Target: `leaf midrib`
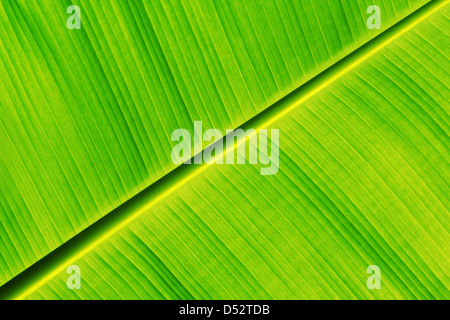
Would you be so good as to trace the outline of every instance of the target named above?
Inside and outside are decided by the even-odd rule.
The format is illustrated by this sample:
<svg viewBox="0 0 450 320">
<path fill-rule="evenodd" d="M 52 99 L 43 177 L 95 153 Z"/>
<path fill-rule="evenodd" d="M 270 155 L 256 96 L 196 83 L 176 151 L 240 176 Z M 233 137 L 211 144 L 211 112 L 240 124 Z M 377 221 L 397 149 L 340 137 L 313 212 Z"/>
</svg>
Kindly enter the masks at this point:
<svg viewBox="0 0 450 320">
<path fill-rule="evenodd" d="M 64 269 L 65 266 L 79 259 L 141 215 L 149 210 L 157 203 L 182 186 L 187 182 L 207 169 L 210 165 L 187 165 L 183 164 L 172 171 L 97 221 L 0 287 L 0 299 L 23 299 L 47 282 Z M 247 121 L 239 127 L 245 130 L 252 128 L 256 129 L 265 128 L 269 126 L 358 66 L 379 51 L 429 17 L 447 4 L 450 0 L 435 0 L 426 4 L 371 40 L 323 71 L 301 86 Z M 222 139 L 214 143 L 222 143 Z M 242 143 L 237 140 L 236 144 Z"/>
</svg>

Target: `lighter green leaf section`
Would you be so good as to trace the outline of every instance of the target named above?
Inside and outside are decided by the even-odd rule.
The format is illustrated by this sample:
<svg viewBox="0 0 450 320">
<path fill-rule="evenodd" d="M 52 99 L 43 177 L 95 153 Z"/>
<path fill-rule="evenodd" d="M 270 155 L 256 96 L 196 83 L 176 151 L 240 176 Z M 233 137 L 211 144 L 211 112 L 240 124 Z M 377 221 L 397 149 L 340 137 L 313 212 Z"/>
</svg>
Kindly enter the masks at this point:
<svg viewBox="0 0 450 320">
<path fill-rule="evenodd" d="M 272 176 L 261 176 L 259 165 L 214 165 L 209 167 L 164 200 L 79 260 L 72 263 L 81 266 L 83 277 L 81 290 L 67 290 L 66 285 L 67 273 L 60 274 L 27 298 L 36 299 L 274 299 L 449 299 L 450 279 L 449 160 L 449 69 L 448 25 L 450 10 L 449 5 L 328 87 L 271 125 L 280 130 L 280 172 Z M 368 290 L 366 268 L 374 264 L 381 268 L 381 289 Z"/>
</svg>

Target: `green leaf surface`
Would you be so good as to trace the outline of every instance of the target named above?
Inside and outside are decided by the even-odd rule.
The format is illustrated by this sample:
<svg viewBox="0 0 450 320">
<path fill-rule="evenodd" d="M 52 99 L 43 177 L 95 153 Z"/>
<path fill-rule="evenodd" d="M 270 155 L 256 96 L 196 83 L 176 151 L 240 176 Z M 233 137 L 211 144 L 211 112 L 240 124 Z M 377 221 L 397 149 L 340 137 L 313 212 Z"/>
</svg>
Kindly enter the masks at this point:
<svg viewBox="0 0 450 320">
<path fill-rule="evenodd" d="M 2 112 L 0 131 L 2 180 L 0 196 L 1 231 L 0 284 L 4 283 L 118 206 L 175 168 L 170 159 L 171 146 L 170 135 L 177 127 L 192 130 L 193 121 L 202 120 L 205 125 L 221 129 L 235 128 L 374 35 L 366 29 L 364 23 L 367 1 L 357 1 L 347 7 L 335 1 L 305 2 L 282 2 L 200 1 L 134 1 L 132 6 L 128 1 L 80 1 L 82 16 L 82 30 L 69 30 L 66 26 L 68 1 L 45 1 L 3 0 L 0 4 L 0 74 L 0 88 Z M 427 1 L 401 1 L 393 7 L 391 1 L 386 1 L 386 27 Z"/>
<path fill-rule="evenodd" d="M 65 28 L 67 2 L 1 1 L 0 26 L 6 37 L 0 37 L 1 106 L 0 141 L 2 147 L 0 197 L 0 286 L 45 256 L 52 264 L 40 268 L 35 279 L 30 274 L 16 297 L 38 299 L 356 299 L 448 299 L 449 279 L 449 111 L 448 4 L 432 16 L 415 16 L 360 52 L 350 53 L 379 34 L 365 27 L 367 1 L 136 1 L 134 6 L 122 1 L 81 2 L 83 28 L 74 32 Z M 170 160 L 172 130 L 179 128 L 191 129 L 195 120 L 202 120 L 205 127 L 223 130 L 237 126 L 280 129 L 280 171 L 274 176 L 262 176 L 258 165 L 181 166 L 171 175 L 176 166 Z M 418 9 L 425 1 L 379 1 L 383 11 L 383 31 Z M 82 267 L 82 290 L 67 290 L 65 269 L 71 263 Z M 365 284 L 369 264 L 381 266 L 384 290 L 368 290 Z M 145 188 L 151 199 L 141 198 L 139 205 L 128 205 L 130 198 Z M 114 222 L 110 212 L 120 205 L 128 213 Z M 349 53 L 348 62 L 335 63 Z"/>
</svg>

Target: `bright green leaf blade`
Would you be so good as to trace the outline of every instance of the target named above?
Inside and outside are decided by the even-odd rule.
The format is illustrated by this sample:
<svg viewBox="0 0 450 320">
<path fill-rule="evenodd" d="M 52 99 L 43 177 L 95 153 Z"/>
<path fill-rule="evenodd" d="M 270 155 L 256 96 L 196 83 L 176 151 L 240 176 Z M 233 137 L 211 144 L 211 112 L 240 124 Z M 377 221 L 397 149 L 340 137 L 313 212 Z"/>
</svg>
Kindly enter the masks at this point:
<svg viewBox="0 0 450 320">
<path fill-rule="evenodd" d="M 80 259 L 71 263 L 79 265 L 82 271 L 82 290 L 67 290 L 66 285 L 67 274 L 61 273 L 28 297 L 35 299 L 139 299 L 143 298 L 248 299 L 450 299 L 449 260 L 450 256 L 449 185 L 449 77 L 448 25 L 450 10 L 448 5 L 350 72 L 270 125 L 270 128 L 280 128 L 280 172 L 272 176 L 260 176 L 259 166 L 212 165 L 201 172 L 151 209 Z M 368 290 L 366 285 L 368 265 L 381 266 L 382 290 Z"/>
<path fill-rule="evenodd" d="M 0 90 L 2 113 L 0 120 L 1 171 L 0 198 L 0 286 L 143 189 L 176 168 L 170 159 L 171 148 L 170 133 L 177 128 L 192 129 L 192 121 L 202 120 L 205 125 L 221 129 L 236 127 L 379 33 L 365 27 L 366 9 L 371 3 L 365 0 L 351 1 L 267 1 L 263 3 L 234 1 L 133 1 L 133 5 L 123 1 L 78 1 L 82 11 L 82 30 L 67 30 L 66 25 L 68 1 L 45 1 L 5 0 L 0 2 Z M 384 9 L 383 28 L 387 28 L 427 2 L 423 0 L 396 1 L 384 0 L 379 2 Z"/>
</svg>

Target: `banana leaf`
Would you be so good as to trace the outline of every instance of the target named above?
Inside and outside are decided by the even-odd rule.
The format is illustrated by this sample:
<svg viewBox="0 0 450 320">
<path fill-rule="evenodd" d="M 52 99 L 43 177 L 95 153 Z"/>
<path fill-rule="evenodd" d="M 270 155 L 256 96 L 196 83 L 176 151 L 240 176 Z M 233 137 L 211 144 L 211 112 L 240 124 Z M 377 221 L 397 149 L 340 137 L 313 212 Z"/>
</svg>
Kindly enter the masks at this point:
<svg viewBox="0 0 450 320">
<path fill-rule="evenodd" d="M 448 1 L 380 1 L 383 28 L 374 31 L 366 27 L 368 1 L 134 1 L 100 1 L 96 4 L 80 0 L 82 28 L 78 30 L 66 29 L 66 1 L 36 2 L 5 0 L 0 3 L 1 138 L 0 231 L 0 294 L 1 298 L 56 299 L 449 299 L 449 138 L 449 90 Z M 171 132 L 184 127 L 197 137 L 193 124 L 200 119 L 204 128 L 279 129 L 279 171 L 273 175 L 260 175 L 260 165 L 175 165 L 171 160 Z M 383 273 L 381 290 L 368 290 L 366 268 L 377 264 Z M 68 290 L 66 268 L 76 264 L 82 271 L 81 290 Z M 233 153 L 237 145 L 223 151 Z"/>
</svg>

